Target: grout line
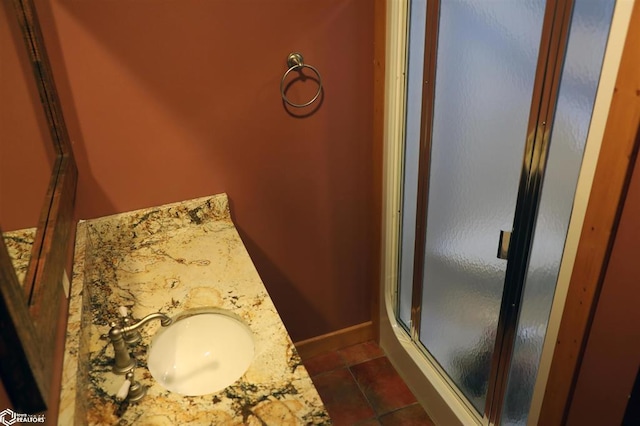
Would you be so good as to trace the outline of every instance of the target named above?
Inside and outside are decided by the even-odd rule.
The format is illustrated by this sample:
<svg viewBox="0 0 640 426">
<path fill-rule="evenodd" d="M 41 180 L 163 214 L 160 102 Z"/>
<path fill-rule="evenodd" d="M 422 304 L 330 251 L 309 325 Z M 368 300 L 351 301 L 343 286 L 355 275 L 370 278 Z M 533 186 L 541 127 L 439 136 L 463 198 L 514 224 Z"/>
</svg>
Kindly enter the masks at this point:
<svg viewBox="0 0 640 426">
<path fill-rule="evenodd" d="M 363 360 L 359 361 L 356 363 L 352 364 L 348 364 L 347 367 L 351 367 L 359 365 L 367 362 L 381 358 L 387 358 L 386 355 L 379 355 L 381 356 L 377 356 Z"/>
<path fill-rule="evenodd" d="M 364 392 L 360 383 L 353 373 L 351 369 L 351 366 L 347 367 L 347 368 L 358 388 L 362 395 L 365 399 L 367 403 L 374 413 L 374 419 L 378 420 L 380 415 L 382 415 L 383 414 L 378 414 L 375 408 L 367 396 L 365 392 Z M 355 365 L 359 365 L 361 364 L 357 364 Z M 366 362 L 368 361 L 363 361 Z"/>
<path fill-rule="evenodd" d="M 310 374 L 311 379 L 317 378 L 321 377 L 330 373 L 332 373 L 341 369 L 348 369 L 348 367 L 346 366 L 341 366 L 336 368 L 316 374 L 312 376 Z"/>
<path fill-rule="evenodd" d="M 346 348 L 339 349 L 335 351 L 338 355 L 345 363 L 345 365 L 349 367 L 363 363 L 371 360 L 376 359 L 383 357 L 386 357 L 386 353 L 381 349 L 377 343 L 373 342 L 376 346 L 377 348 L 381 350 L 382 354 L 361 360 L 360 360 L 356 363 L 348 363 L 348 361 L 341 352 L 345 350 Z M 361 345 L 364 343 L 362 343 L 358 345 Z M 353 345 L 353 346 L 357 346 L 357 345 Z"/>
<path fill-rule="evenodd" d="M 417 401 L 408 405 L 401 407 L 393 409 L 390 411 L 385 413 L 378 416 L 378 418 L 381 417 L 385 416 L 389 414 L 394 413 L 398 411 L 403 410 L 407 408 L 411 407 L 415 405 L 419 405 L 421 406 Z"/>
</svg>

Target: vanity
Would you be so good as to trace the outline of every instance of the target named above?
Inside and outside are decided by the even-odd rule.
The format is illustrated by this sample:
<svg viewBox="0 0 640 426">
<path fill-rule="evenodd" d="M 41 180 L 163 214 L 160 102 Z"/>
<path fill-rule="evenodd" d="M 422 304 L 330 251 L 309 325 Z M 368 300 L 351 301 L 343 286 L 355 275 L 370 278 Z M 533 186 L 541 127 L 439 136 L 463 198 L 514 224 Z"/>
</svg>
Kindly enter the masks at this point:
<svg viewBox="0 0 640 426">
<path fill-rule="evenodd" d="M 226 194 L 212 196 L 78 223 L 62 381 L 58 425 L 106 425 L 110 424 L 163 425 L 295 425 L 332 424 L 328 414 L 232 222 Z M 142 338 L 139 343 L 129 346 L 131 357 L 135 359 L 134 380 L 146 388 L 146 394 L 137 404 L 115 398 L 124 381 L 124 375 L 113 373 L 114 349 L 108 337 L 109 331 L 122 320 L 118 311 L 125 306 L 136 321 L 158 311 L 178 321 L 185 313 L 220 312 L 247 326 L 253 345 L 253 355 L 248 367 L 238 380 L 218 391 L 198 396 L 186 396 L 168 390 L 153 377 L 147 368 L 149 349 L 163 330 L 159 321 L 150 321 L 140 328 Z M 223 346 L 226 342 L 213 342 Z"/>
</svg>

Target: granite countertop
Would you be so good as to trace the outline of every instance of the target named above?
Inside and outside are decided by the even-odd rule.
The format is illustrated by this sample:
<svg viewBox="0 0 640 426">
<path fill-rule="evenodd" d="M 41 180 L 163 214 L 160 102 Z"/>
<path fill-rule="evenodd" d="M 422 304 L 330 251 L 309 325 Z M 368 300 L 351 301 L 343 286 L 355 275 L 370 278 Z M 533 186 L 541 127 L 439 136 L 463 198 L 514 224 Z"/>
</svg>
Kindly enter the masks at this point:
<svg viewBox="0 0 640 426">
<path fill-rule="evenodd" d="M 226 194 L 219 195 L 82 222 L 78 225 L 58 424 L 127 425 L 294 425 L 331 424 L 328 414 L 231 220 Z M 229 310 L 242 319 L 254 333 L 255 357 L 250 367 L 239 380 L 219 392 L 202 396 L 182 396 L 167 390 L 157 384 L 146 368 L 147 350 L 153 336 L 160 326 L 157 320 L 142 327 L 143 341 L 130 350 L 137 362 L 136 379 L 148 387 L 147 396 L 138 404 L 117 403 L 115 394 L 125 378 L 111 372 L 114 350 L 106 337 L 110 322 L 117 320 L 118 306 L 127 306 L 137 320 L 157 310 L 172 316 L 191 309 L 214 307 Z"/>
</svg>

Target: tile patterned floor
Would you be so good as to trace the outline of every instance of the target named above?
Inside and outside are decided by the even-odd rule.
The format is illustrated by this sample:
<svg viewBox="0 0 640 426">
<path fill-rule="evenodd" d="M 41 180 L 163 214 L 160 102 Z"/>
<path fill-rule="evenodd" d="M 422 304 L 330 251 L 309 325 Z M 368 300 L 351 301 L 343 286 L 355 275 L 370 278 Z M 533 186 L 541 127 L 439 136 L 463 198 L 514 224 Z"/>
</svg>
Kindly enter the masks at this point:
<svg viewBox="0 0 640 426">
<path fill-rule="evenodd" d="M 374 341 L 357 345 L 313 357 L 303 361 L 333 421 L 335 426 L 434 426 L 434 424 L 416 400 L 414 396 L 397 373 L 382 350 Z"/>
</svg>

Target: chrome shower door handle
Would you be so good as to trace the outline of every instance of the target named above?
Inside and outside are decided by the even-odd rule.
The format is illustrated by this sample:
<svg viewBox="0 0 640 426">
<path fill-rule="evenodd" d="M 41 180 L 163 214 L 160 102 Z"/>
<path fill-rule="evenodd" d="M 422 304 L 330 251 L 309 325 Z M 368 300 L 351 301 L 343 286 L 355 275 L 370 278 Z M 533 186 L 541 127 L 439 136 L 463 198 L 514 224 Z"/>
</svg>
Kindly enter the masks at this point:
<svg viewBox="0 0 640 426">
<path fill-rule="evenodd" d="M 502 259 L 508 259 L 509 245 L 510 247 L 511 231 L 505 231 L 501 230 L 500 233 L 498 248 L 497 254 L 497 258 Z"/>
</svg>

